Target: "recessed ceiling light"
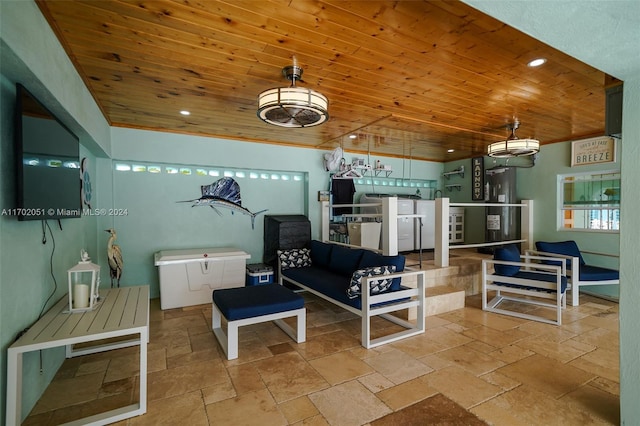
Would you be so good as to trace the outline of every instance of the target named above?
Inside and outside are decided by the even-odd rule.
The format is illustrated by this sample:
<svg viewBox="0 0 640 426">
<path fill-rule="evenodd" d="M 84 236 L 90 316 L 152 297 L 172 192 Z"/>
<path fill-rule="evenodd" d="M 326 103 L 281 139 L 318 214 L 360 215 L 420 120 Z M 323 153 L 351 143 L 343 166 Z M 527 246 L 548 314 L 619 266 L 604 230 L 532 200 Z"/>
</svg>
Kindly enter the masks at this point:
<svg viewBox="0 0 640 426">
<path fill-rule="evenodd" d="M 180 110 L 180 114 L 185 115 L 183 116 L 187 116 L 190 115 L 190 111 L 184 110 L 182 110 L 181 112 Z"/>
<path fill-rule="evenodd" d="M 452 149 L 448 149 L 447 152 L 450 153 L 454 152 L 456 150 Z"/>
<path fill-rule="evenodd" d="M 353 134 L 349 135 L 349 138 L 352 139 L 356 139 L 357 137 L 357 135 Z"/>
<path fill-rule="evenodd" d="M 538 58 L 531 61 L 527 64 L 530 67 L 537 67 L 543 65 L 545 62 L 546 64 L 546 59 L 542 58 Z"/>
</svg>

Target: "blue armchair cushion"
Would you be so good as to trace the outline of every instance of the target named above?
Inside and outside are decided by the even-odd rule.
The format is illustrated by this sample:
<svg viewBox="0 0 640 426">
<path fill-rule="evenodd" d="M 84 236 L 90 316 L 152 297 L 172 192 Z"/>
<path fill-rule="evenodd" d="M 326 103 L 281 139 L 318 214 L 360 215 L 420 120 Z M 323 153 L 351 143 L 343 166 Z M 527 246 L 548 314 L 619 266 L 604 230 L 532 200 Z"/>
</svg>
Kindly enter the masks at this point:
<svg viewBox="0 0 640 426">
<path fill-rule="evenodd" d="M 517 262 L 521 262 L 520 255 L 519 251 L 516 245 L 511 244 L 499 247 L 494 250 L 494 260 Z M 494 270 L 497 275 L 508 276 L 513 276 L 517 274 L 520 270 L 520 266 L 511 265 L 494 264 Z"/>
<path fill-rule="evenodd" d="M 551 274 L 541 273 L 533 271 L 520 271 L 513 276 L 521 279 L 550 282 L 556 282 L 556 274 Z M 514 288 L 518 288 L 543 292 L 553 293 L 555 290 L 541 288 L 523 285 L 509 283 L 505 283 L 495 282 L 498 284 L 505 286 Z M 561 276 L 561 293 L 565 293 L 567 286 L 567 276 Z"/>
<path fill-rule="evenodd" d="M 358 268 L 361 269 L 384 265 L 391 265 L 395 266 L 395 272 L 403 272 L 405 265 L 405 258 L 403 255 L 387 256 L 367 250 L 366 249 L 360 261 Z M 401 286 L 401 278 L 393 278 L 391 286 L 391 291 L 399 290 Z"/>
<path fill-rule="evenodd" d="M 350 277 L 354 271 L 358 269 L 359 262 L 365 250 L 361 249 L 352 249 L 337 245 L 332 248 L 330 256 L 330 269 L 343 276 Z"/>
<path fill-rule="evenodd" d="M 570 241 L 556 242 L 550 242 L 536 241 L 536 249 L 543 252 L 552 253 L 575 257 L 578 257 L 580 265 L 584 265 L 585 262 L 575 241 L 569 240 Z M 567 268 L 570 269 L 571 267 L 571 261 L 567 259 Z M 555 262 L 544 262 L 547 263 L 552 264 Z"/>
<path fill-rule="evenodd" d="M 310 250 L 307 248 L 302 248 L 300 249 L 278 250 L 277 252 L 282 269 L 285 270 L 291 268 L 296 268 L 310 266 L 311 264 Z"/>
<path fill-rule="evenodd" d="M 312 240 L 310 245 L 311 253 L 311 262 L 315 265 L 320 266 L 325 268 L 329 266 L 331 252 L 334 245 L 330 243 L 326 243 L 316 240 Z"/>
<path fill-rule="evenodd" d="M 386 292 L 391 288 L 392 279 L 382 278 L 385 275 L 393 274 L 396 270 L 395 265 L 385 265 L 383 266 L 379 266 L 356 270 L 352 275 L 349 286 L 347 289 L 347 296 L 351 299 L 355 298 L 361 295 L 363 281 L 365 277 L 380 276 L 382 279 L 372 280 L 369 282 L 370 290 L 370 294 L 374 295 Z"/>
<path fill-rule="evenodd" d="M 619 271 L 607 268 L 595 266 L 588 265 L 580 265 L 579 277 L 580 281 L 596 281 L 615 280 L 619 280 Z"/>
</svg>

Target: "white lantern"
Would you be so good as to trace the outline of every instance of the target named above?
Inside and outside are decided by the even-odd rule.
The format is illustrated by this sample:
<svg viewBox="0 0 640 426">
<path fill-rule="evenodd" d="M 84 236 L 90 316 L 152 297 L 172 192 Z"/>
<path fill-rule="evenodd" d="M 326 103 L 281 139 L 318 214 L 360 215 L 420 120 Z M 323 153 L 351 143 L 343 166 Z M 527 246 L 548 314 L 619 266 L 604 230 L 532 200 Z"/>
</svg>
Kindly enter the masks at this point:
<svg viewBox="0 0 640 426">
<path fill-rule="evenodd" d="M 68 270 L 68 287 L 69 309 L 70 313 L 79 312 L 83 312 L 93 310 L 97 305 L 99 296 L 100 272 L 100 266 L 92 263 L 86 251 L 82 249 L 81 254 L 81 261 L 76 265 Z"/>
</svg>

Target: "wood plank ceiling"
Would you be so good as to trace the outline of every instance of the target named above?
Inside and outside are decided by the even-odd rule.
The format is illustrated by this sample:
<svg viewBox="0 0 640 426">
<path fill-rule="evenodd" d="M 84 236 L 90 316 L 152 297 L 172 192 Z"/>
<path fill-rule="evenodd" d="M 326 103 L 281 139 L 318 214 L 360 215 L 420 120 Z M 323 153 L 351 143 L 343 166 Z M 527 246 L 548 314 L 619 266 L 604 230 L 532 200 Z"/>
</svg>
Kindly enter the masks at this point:
<svg viewBox="0 0 640 426">
<path fill-rule="evenodd" d="M 521 123 L 517 136 L 537 138 L 544 144 L 604 134 L 604 90 L 608 76 L 460 2 L 452 1 L 190 0 L 126 0 L 41 1 L 37 2 L 111 125 L 325 149 L 341 146 L 347 151 L 436 161 L 440 162 L 485 155 L 487 145 L 508 136 L 506 125 L 518 119 Z M 328 96 L 330 120 L 321 126 L 300 129 L 282 128 L 264 123 L 256 117 L 258 94 L 268 88 L 288 86 L 281 69 L 293 63 L 293 56 L 304 70 L 302 85 Z M 542 67 L 532 68 L 526 64 L 539 56 L 548 60 Z M 181 116 L 180 110 L 190 110 L 191 116 Z"/>
</svg>

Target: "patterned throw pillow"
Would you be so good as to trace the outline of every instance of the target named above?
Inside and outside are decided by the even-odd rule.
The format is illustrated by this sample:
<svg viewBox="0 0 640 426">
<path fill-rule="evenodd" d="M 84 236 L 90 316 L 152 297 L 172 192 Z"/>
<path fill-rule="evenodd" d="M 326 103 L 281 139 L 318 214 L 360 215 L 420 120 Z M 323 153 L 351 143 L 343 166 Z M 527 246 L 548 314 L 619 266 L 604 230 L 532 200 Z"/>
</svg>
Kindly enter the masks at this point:
<svg viewBox="0 0 640 426">
<path fill-rule="evenodd" d="M 303 248 L 299 249 L 292 249 L 283 251 L 279 250 L 277 252 L 281 266 L 282 270 L 293 268 L 297 268 L 302 267 L 311 266 L 311 262 L 310 251 L 308 248 Z"/>
<path fill-rule="evenodd" d="M 379 266 L 356 270 L 353 274 L 348 288 L 347 289 L 347 296 L 351 299 L 355 298 L 361 295 L 361 287 L 365 277 L 378 276 L 382 276 L 392 274 L 396 271 L 395 265 L 389 265 L 387 266 Z M 379 294 L 388 290 L 392 283 L 393 279 L 387 278 L 383 278 L 369 281 L 371 290 L 370 294 Z"/>
</svg>

